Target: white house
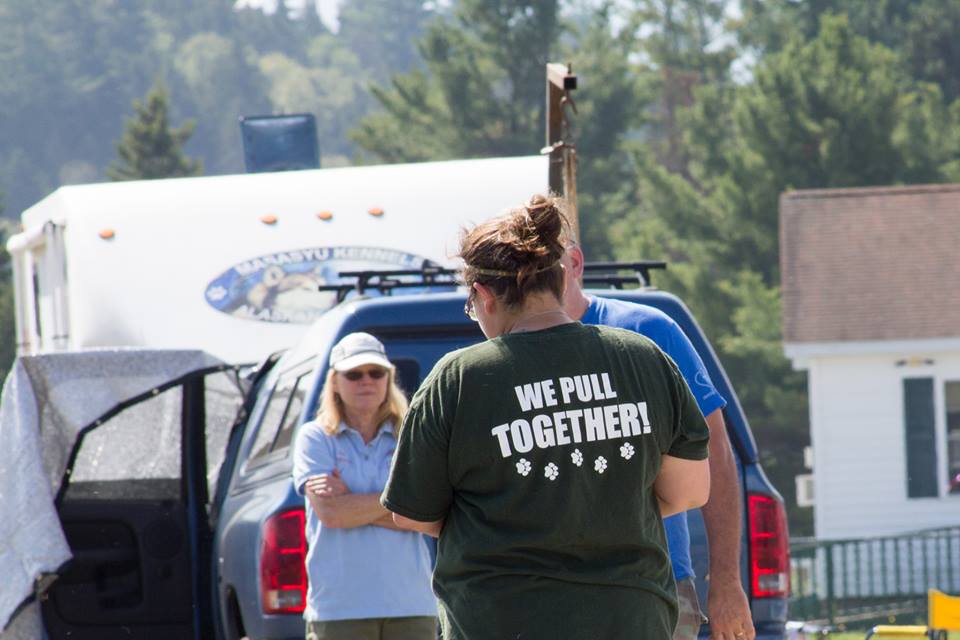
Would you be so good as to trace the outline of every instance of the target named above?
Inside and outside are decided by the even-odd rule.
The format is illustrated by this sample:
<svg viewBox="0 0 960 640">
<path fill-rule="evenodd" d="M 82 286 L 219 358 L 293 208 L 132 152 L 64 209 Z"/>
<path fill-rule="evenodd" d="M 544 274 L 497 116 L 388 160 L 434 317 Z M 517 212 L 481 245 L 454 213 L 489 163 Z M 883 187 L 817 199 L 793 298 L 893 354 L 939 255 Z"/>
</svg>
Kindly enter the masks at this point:
<svg viewBox="0 0 960 640">
<path fill-rule="evenodd" d="M 797 368 L 808 372 L 815 503 L 815 533 L 819 539 L 866 537 L 960 524 L 960 184 L 919 186 L 797 191 L 784 194 L 780 202 L 780 238 L 785 352 Z"/>
</svg>

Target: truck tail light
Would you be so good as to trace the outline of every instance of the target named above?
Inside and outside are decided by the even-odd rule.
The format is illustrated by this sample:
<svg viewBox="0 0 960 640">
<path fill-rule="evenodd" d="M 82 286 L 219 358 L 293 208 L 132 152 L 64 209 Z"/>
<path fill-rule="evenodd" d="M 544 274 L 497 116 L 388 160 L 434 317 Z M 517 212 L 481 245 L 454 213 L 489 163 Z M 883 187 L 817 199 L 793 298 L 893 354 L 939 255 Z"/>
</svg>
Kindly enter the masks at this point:
<svg viewBox="0 0 960 640">
<path fill-rule="evenodd" d="M 753 598 L 786 597 L 789 593 L 789 544 L 785 509 L 780 501 L 768 495 L 753 494 L 748 496 L 749 539 L 750 545 L 751 590 Z"/>
<path fill-rule="evenodd" d="M 303 508 L 297 508 L 275 514 L 267 520 L 264 526 L 260 555 L 261 593 L 264 612 L 270 614 L 300 614 L 305 610 L 307 586 L 306 566 L 305 512 Z"/>
</svg>

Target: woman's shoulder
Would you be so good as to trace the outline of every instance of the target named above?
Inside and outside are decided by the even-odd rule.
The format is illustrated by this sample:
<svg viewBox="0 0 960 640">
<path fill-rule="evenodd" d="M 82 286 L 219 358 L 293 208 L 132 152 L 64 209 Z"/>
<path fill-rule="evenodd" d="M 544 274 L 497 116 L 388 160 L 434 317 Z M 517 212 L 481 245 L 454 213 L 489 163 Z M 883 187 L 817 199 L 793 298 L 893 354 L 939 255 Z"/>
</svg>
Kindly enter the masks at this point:
<svg viewBox="0 0 960 640">
<path fill-rule="evenodd" d="M 340 429 L 331 434 L 327 430 L 320 418 L 315 418 L 302 424 L 297 432 L 297 441 L 303 446 L 307 444 L 316 444 L 325 445 L 330 444 L 336 436 Z"/>
<path fill-rule="evenodd" d="M 461 381 L 473 371 L 488 369 L 490 364 L 502 359 L 494 340 L 487 340 L 482 342 L 448 352 L 439 359 L 424 380 L 421 389 L 433 386 L 447 386 Z"/>
<path fill-rule="evenodd" d="M 447 353 L 438 360 L 436 369 L 460 370 L 467 369 L 474 366 L 478 363 L 495 357 L 497 349 L 495 344 L 496 340 L 485 340 L 478 343 L 457 349 Z"/>
</svg>

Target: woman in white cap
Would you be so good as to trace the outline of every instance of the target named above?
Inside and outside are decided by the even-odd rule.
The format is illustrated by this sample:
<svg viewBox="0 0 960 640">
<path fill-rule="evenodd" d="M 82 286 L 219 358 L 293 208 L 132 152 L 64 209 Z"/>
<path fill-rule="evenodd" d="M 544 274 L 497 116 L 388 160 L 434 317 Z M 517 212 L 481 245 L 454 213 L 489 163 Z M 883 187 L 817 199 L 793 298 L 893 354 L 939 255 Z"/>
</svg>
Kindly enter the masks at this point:
<svg viewBox="0 0 960 640">
<path fill-rule="evenodd" d="M 357 332 L 347 335 L 334 346 L 317 416 L 298 430 L 293 473 L 296 490 L 307 499 L 306 535 L 309 548 L 306 561 L 309 581 L 305 615 L 307 640 L 428 640 L 436 637 L 436 603 L 430 587 L 431 555 L 423 535 L 398 529 L 378 499 L 388 476 L 398 430 L 408 405 L 395 380 L 395 368 L 387 358 L 383 344 L 370 334 Z"/>
</svg>

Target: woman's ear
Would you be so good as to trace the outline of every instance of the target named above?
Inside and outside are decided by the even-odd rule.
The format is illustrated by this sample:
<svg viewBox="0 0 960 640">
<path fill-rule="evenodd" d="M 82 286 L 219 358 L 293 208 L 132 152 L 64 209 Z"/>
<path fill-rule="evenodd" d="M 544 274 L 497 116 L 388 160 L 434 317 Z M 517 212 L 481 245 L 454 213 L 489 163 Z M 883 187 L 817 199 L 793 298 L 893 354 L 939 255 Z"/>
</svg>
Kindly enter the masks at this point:
<svg viewBox="0 0 960 640">
<path fill-rule="evenodd" d="M 478 283 L 474 283 L 473 286 L 477 294 L 475 301 L 475 305 L 483 305 L 485 315 L 489 316 L 496 311 L 497 300 L 496 296 L 490 288 L 485 285 Z"/>
</svg>

